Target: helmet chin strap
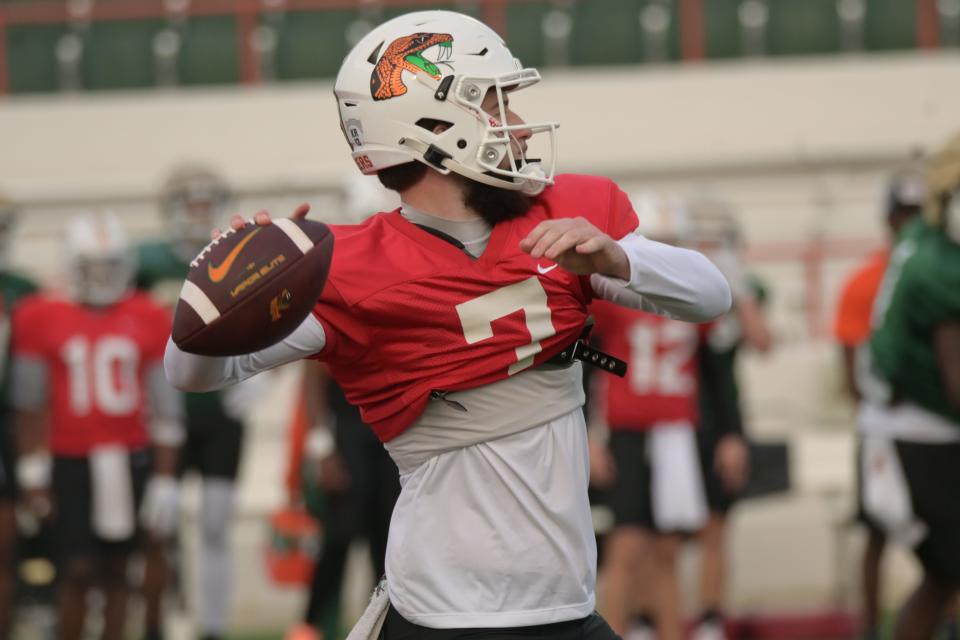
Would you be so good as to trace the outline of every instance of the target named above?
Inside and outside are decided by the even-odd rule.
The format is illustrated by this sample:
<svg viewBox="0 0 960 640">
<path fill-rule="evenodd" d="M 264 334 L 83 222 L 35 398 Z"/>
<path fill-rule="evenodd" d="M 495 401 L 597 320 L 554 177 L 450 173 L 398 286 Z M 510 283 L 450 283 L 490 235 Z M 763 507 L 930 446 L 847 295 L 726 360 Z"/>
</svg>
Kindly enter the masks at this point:
<svg viewBox="0 0 960 640">
<path fill-rule="evenodd" d="M 513 191 L 521 191 L 527 195 L 535 196 L 542 192 L 546 184 L 537 180 L 522 178 L 518 180 L 505 179 L 469 168 L 455 161 L 447 154 L 433 145 L 429 145 L 421 141 L 409 138 L 405 138 L 400 141 L 401 145 L 409 147 L 429 165 L 445 175 L 451 172 L 484 184 Z M 526 175 L 536 178 L 545 179 L 545 173 L 539 163 L 528 163 L 519 169 L 520 175 Z"/>
</svg>

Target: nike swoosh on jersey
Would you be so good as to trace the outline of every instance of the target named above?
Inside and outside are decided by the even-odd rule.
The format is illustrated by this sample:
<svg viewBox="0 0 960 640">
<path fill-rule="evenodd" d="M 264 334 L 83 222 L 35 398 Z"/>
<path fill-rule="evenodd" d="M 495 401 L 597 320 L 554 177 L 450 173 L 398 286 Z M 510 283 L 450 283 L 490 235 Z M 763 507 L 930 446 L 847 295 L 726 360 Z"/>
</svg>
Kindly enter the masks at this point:
<svg viewBox="0 0 960 640">
<path fill-rule="evenodd" d="M 211 263 L 208 263 L 208 276 L 212 282 L 218 283 L 224 279 L 244 247 L 261 229 L 257 228 L 232 249 L 224 259 L 219 266 L 215 266 Z"/>
<path fill-rule="evenodd" d="M 540 274 L 544 275 L 548 273 L 559 266 L 557 263 L 548 267 L 544 267 L 537 263 L 537 269 Z"/>
</svg>

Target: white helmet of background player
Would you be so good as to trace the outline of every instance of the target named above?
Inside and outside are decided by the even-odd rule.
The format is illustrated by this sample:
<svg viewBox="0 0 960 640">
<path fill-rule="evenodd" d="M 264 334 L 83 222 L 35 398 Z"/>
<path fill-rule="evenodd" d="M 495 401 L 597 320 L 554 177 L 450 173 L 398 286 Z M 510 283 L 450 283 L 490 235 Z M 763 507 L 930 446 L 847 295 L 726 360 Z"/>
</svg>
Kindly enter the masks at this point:
<svg viewBox="0 0 960 640">
<path fill-rule="evenodd" d="M 924 214 L 931 226 L 940 229 L 954 242 L 960 244 L 960 132 L 958 132 L 940 149 L 929 159 L 926 183 L 927 190 Z"/>
<path fill-rule="evenodd" d="M 687 198 L 687 205 L 690 216 L 694 244 L 702 251 L 710 253 L 718 251 L 737 251 L 741 245 L 741 230 L 732 207 L 725 201 L 711 195 L 700 193 Z"/>
<path fill-rule="evenodd" d="M 124 297 L 131 289 L 136 267 L 135 255 L 118 220 L 111 214 L 81 215 L 70 220 L 67 225 L 65 246 L 68 274 L 68 287 L 71 298 L 83 304 L 94 306 L 109 306 Z"/>
<path fill-rule="evenodd" d="M 452 172 L 492 186 L 535 194 L 551 183 L 554 173 L 557 123 L 508 125 L 480 108 L 489 89 L 497 92 L 500 114 L 505 114 L 504 94 L 531 86 L 541 79 L 536 69 L 522 67 L 497 33 L 470 16 L 448 11 L 422 11 L 399 16 L 371 30 L 347 55 L 336 78 L 335 89 L 342 129 L 358 166 L 365 175 L 415 160 L 445 174 Z M 544 134 L 550 138 L 549 163 L 525 157 L 524 146 L 514 137 L 517 129 Z M 440 134 L 433 131 L 437 122 L 448 125 Z"/>
<path fill-rule="evenodd" d="M 649 192 L 639 192 L 630 198 L 639 221 L 639 226 L 635 232 L 649 239 L 669 244 L 680 245 L 686 244 L 690 241 L 692 229 L 689 214 L 684 202 L 676 196 Z"/>
<path fill-rule="evenodd" d="M 197 165 L 185 165 L 173 170 L 162 190 L 160 203 L 165 222 L 169 225 L 171 237 L 176 251 L 183 252 L 185 259 L 191 259 L 209 242 L 211 230 L 220 223 L 230 202 L 230 192 L 224 180 L 217 174 L 208 168 Z"/>
<path fill-rule="evenodd" d="M 372 215 L 379 212 L 395 210 L 400 204 L 398 194 L 384 187 L 374 178 L 353 173 L 344 178 L 342 186 L 342 200 L 343 214 L 353 223 L 360 223 Z"/>
</svg>

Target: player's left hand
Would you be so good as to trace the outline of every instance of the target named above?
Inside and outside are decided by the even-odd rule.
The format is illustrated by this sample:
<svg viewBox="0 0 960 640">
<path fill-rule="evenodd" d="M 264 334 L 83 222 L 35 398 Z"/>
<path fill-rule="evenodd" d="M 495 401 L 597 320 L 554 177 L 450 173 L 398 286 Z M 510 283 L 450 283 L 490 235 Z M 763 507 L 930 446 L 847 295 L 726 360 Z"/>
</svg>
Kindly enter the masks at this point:
<svg viewBox="0 0 960 640">
<path fill-rule="evenodd" d="M 583 217 L 546 220 L 537 225 L 520 243 L 520 249 L 535 258 L 545 258 L 554 261 L 566 270 L 578 275 L 602 274 L 628 280 L 630 276 L 630 267 L 626 253 L 618 243 Z"/>
<path fill-rule="evenodd" d="M 175 531 L 179 521 L 179 515 L 180 497 L 178 480 L 173 476 L 162 474 L 157 474 L 149 477 L 140 511 L 140 519 L 144 528 L 160 538 L 168 537 Z"/>
<path fill-rule="evenodd" d="M 746 483 L 749 472 L 749 450 L 743 437 L 738 434 L 730 434 L 723 437 L 719 442 L 716 449 L 714 462 L 716 471 L 726 490 L 732 493 L 740 491 Z"/>
<path fill-rule="evenodd" d="M 272 216 L 267 210 L 260 210 L 254 215 L 252 219 L 246 219 L 239 215 L 234 215 L 230 218 L 229 223 L 230 227 L 236 231 L 242 230 L 247 223 L 251 221 L 258 225 L 263 226 L 268 225 L 272 223 Z M 304 219 L 310 210 L 310 205 L 306 203 L 302 203 L 294 210 L 290 216 L 293 219 Z M 214 228 L 211 232 L 211 239 L 215 239 L 221 235 L 222 231 L 218 228 Z"/>
</svg>

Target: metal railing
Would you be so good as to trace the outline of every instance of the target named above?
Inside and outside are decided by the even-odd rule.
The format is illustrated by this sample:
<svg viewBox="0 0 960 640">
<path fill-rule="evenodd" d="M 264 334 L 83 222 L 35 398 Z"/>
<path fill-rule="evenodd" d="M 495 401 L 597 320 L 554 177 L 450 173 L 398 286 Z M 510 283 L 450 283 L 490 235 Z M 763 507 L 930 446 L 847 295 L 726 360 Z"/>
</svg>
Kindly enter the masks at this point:
<svg viewBox="0 0 960 640">
<path fill-rule="evenodd" d="M 235 54 L 240 82 L 253 85 L 270 79 L 263 63 L 264 50 L 276 45 L 269 32 L 269 18 L 289 12 L 355 10 L 367 22 L 376 22 L 378 12 L 399 8 L 422 9 L 441 6 L 469 10 L 506 37 L 508 30 L 508 7 L 533 3 L 550 8 L 541 26 L 549 50 L 557 53 L 550 61 L 562 64 L 568 52 L 572 22 L 571 11 L 576 4 L 589 11 L 589 0 L 449 0 L 443 4 L 428 0 L 62 0 L 13 0 L 0 3 L 0 95 L 9 92 L 10 66 L 6 36 L 9 28 L 30 25 L 62 25 L 70 29 L 56 46 L 61 75 L 72 68 L 76 74 L 82 54 L 82 39 L 77 36 L 94 23 L 145 20 L 166 21 L 172 28 L 196 17 L 233 17 L 235 21 Z M 645 60 L 666 59 L 668 31 L 676 30 L 680 61 L 703 60 L 707 51 L 705 0 L 650 0 L 636 16 L 645 39 Z M 934 48 L 940 46 L 941 28 L 960 29 L 960 0 L 915 0 L 915 43 L 920 48 Z M 744 55 L 763 55 L 765 51 L 765 31 L 769 17 L 768 0 L 741 0 L 737 17 L 741 34 L 741 50 Z M 862 30 L 870 0 L 836 0 L 836 17 L 841 28 L 841 47 L 847 51 L 862 47 Z M 176 57 L 178 44 L 173 28 L 153 40 L 155 58 Z M 75 83 L 61 80 L 61 88 L 77 88 Z"/>
</svg>

